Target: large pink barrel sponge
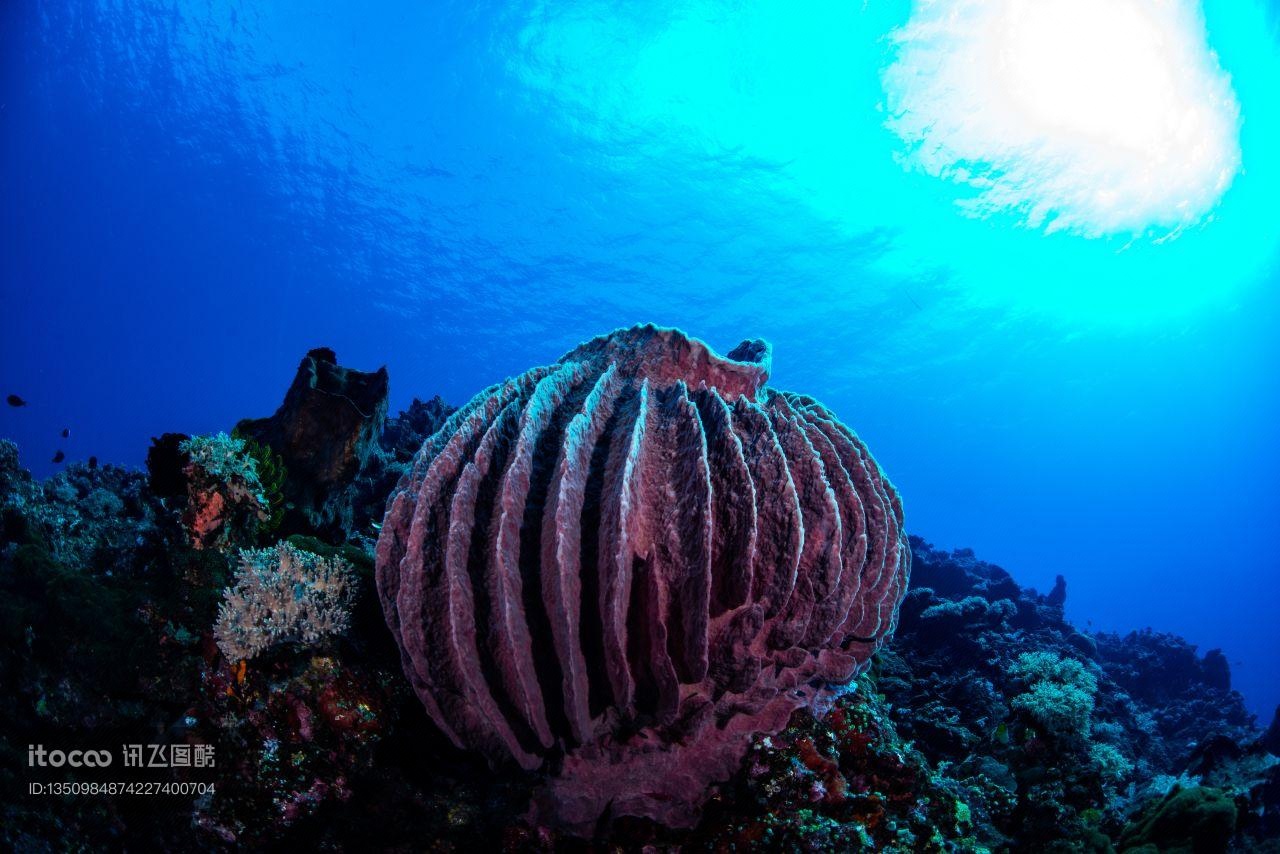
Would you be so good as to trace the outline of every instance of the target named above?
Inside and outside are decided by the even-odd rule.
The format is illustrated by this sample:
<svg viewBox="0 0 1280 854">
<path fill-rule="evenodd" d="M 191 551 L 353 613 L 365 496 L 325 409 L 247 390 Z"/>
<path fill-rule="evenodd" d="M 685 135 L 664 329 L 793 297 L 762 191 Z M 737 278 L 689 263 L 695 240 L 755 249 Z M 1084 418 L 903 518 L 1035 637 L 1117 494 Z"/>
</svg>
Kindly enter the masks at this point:
<svg viewBox="0 0 1280 854">
<path fill-rule="evenodd" d="M 587 341 L 550 366 L 536 368 L 479 393 L 427 441 L 389 503 L 377 551 L 377 582 L 387 621 L 399 641 L 406 672 L 433 721 L 456 745 L 548 774 L 537 801 L 542 819 L 587 832 L 606 810 L 681 826 L 694 822 L 711 784 L 735 773 L 753 734 L 778 732 L 795 709 L 813 704 L 856 675 L 893 630 L 910 563 L 899 497 L 859 439 L 813 398 L 769 389 L 770 349 L 763 341 L 745 341 L 724 357 L 677 330 L 643 325 Z"/>
</svg>

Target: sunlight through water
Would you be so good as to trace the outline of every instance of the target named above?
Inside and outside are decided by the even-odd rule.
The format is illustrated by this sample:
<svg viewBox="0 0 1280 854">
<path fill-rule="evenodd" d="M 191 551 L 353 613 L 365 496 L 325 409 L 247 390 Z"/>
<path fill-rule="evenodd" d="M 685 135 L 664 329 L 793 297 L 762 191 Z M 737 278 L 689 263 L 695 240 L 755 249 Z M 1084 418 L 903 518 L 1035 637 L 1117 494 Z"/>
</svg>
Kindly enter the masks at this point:
<svg viewBox="0 0 1280 854">
<path fill-rule="evenodd" d="M 998 2 L 923 2 L 894 37 L 899 46 L 898 60 L 884 73 L 891 111 L 890 127 L 911 146 L 905 160 L 930 174 L 966 184 L 978 191 L 965 207 L 979 216 L 994 210 L 1021 210 L 1031 226 L 1075 231 L 1090 236 L 1119 233 L 1167 235 L 1196 224 L 1210 213 L 1240 169 L 1239 106 L 1229 80 L 1207 43 L 1199 7 L 1183 0 L 1002 0 Z"/>
<path fill-rule="evenodd" d="M 508 70 L 538 114 L 562 117 L 557 132 L 590 143 L 604 162 L 625 168 L 642 154 L 678 175 L 696 170 L 745 217 L 762 217 L 756 237 L 761 258 L 785 252 L 791 265 L 821 264 L 814 309 L 849 313 L 863 311 L 880 281 L 893 283 L 883 299 L 929 310 L 1034 313 L 1054 322 L 1126 326 L 1160 323 L 1239 298 L 1274 262 L 1277 243 L 1270 212 L 1280 188 L 1280 172 L 1265 152 L 1280 149 L 1280 127 L 1271 86 L 1280 66 L 1264 7 L 1234 0 L 924 0 L 863 4 L 817 2 L 802 15 L 782 0 L 765 0 L 732 9 L 701 2 L 637 9 L 589 4 L 531 15 L 507 54 Z M 812 224 L 810 244 L 770 246 L 767 238 L 788 198 Z M 850 265 L 820 261 L 832 248 L 873 235 L 879 253 Z"/>
</svg>

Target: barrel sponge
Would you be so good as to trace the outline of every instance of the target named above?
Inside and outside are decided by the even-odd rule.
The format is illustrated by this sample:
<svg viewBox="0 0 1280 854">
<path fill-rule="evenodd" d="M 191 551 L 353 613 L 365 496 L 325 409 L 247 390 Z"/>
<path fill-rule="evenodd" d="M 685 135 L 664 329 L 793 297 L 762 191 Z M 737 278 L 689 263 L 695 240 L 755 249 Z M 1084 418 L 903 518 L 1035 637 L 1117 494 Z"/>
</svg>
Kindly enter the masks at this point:
<svg viewBox="0 0 1280 854">
<path fill-rule="evenodd" d="M 485 389 L 428 439 L 390 499 L 377 549 L 377 584 L 387 622 L 399 643 L 405 671 L 432 721 L 456 746 L 546 775 L 534 804 L 540 819 L 587 833 L 603 814 L 642 816 L 676 827 L 694 823 L 711 785 L 734 774 L 754 734 L 779 732 L 795 709 L 820 703 L 858 674 L 893 630 L 911 563 L 899 497 L 861 441 L 817 400 L 768 388 L 771 348 L 762 340 L 745 341 L 724 357 L 678 330 L 642 325 L 589 340 L 557 361 Z"/>
</svg>

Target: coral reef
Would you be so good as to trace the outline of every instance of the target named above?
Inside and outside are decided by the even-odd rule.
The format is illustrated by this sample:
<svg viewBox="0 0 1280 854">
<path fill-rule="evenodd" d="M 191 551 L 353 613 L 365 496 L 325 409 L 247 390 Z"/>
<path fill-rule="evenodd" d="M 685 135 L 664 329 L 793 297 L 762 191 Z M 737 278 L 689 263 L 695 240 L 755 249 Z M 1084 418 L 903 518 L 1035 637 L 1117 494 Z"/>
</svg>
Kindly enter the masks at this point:
<svg viewBox="0 0 1280 854">
<path fill-rule="evenodd" d="M 734 787 L 723 792 L 697 831 L 699 841 L 712 850 L 928 851 L 933 850 L 979 851 L 972 816 L 957 784 L 932 768 L 925 757 L 897 734 L 889 716 L 889 706 L 871 679 L 865 676 L 821 718 L 797 713 L 788 728 L 775 736 L 757 738 Z"/>
<path fill-rule="evenodd" d="M 1005 570 L 976 559 L 970 550 L 943 553 L 913 537 L 913 586 L 904 601 L 894 644 L 877 658 L 876 685 L 892 703 L 897 731 L 964 787 L 979 841 L 990 848 L 1024 847 L 1105 850 L 1120 838 L 1136 807 L 1165 796 L 1178 779 L 1191 786 L 1195 745 L 1217 737 L 1232 745 L 1253 744 L 1258 734 L 1216 650 L 1197 657 L 1194 647 L 1173 636 L 1141 631 L 1130 635 L 1082 634 L 1063 618 L 1065 583 L 1048 597 L 1018 586 Z M 1261 799 L 1270 771 L 1257 764 L 1227 787 L 1242 799 Z M 1250 820 L 1237 829 L 1238 838 L 1251 838 L 1261 825 Z"/>
<path fill-rule="evenodd" d="M 677 330 L 640 325 L 586 342 L 549 367 L 537 368 L 480 393 L 431 438 L 392 497 L 378 546 L 378 584 L 388 621 L 403 649 L 406 670 L 432 719 L 454 743 L 533 770 L 554 756 L 559 768 L 537 805 L 548 818 L 588 833 L 604 811 L 692 825 L 709 784 L 733 774 L 752 734 L 778 731 L 794 710 L 815 704 L 863 669 L 890 635 L 910 568 L 899 498 L 860 440 L 814 399 L 769 389 L 770 349 L 762 341 L 745 341 L 724 358 Z"/>
<path fill-rule="evenodd" d="M 243 439 L 220 433 L 212 436 L 196 436 L 183 439 L 176 448 L 185 460 L 183 471 L 187 488 L 187 505 L 182 519 L 194 548 L 227 548 L 233 541 L 253 537 L 272 516 L 258 471 L 258 463 Z"/>
<path fill-rule="evenodd" d="M 196 548 L 185 524 L 190 482 L 183 434 L 165 434 L 154 442 L 146 474 L 118 467 L 76 464 L 40 483 L 20 468 L 16 447 L 0 440 L 0 717 L 0 841 L 3 850 L 202 850 L 249 849 L 504 851 L 1280 851 L 1280 716 L 1261 730 L 1234 691 L 1225 655 L 1152 630 L 1121 635 L 1081 632 L 1064 620 L 1065 580 L 1043 596 L 967 550 L 944 552 L 912 537 L 912 587 L 902 602 L 895 634 L 844 692 L 793 712 L 775 734 L 755 734 L 728 779 L 712 786 L 697 826 L 682 829 L 608 810 L 583 842 L 527 808 L 557 763 L 531 774 L 509 765 L 493 769 L 428 725 L 377 597 L 371 531 L 332 520 L 367 518 L 451 410 L 437 398 L 386 420 L 358 472 L 326 499 L 338 511 L 319 528 L 286 507 L 279 531 L 234 524 L 218 530 L 222 548 Z M 224 591 L 235 586 L 239 551 L 260 549 L 266 536 L 282 539 L 303 564 L 343 564 L 352 598 L 345 632 L 268 645 L 246 660 L 216 641 Z M 31 781 L 115 780 L 122 777 L 164 783 L 207 781 L 216 790 L 155 798 L 107 794 L 63 798 L 26 795 Z M 122 768 L 120 750 L 126 744 L 213 749 L 215 768 Z M 85 770 L 28 768 L 28 745 L 112 749 L 117 763 L 95 778 Z M 280 467 L 280 499 L 262 482 L 268 512 L 306 492 L 307 473 Z M 262 479 L 264 459 L 246 442 L 242 448 Z"/>
<path fill-rule="evenodd" d="M 155 530 L 144 477 L 137 472 L 111 465 L 74 464 L 40 484 L 18 466 L 18 450 L 11 442 L 0 440 L 0 520 L 10 541 L 35 539 L 48 549 L 54 559 L 99 575 L 117 574 L 134 566 L 139 539 L 148 536 Z"/>
<path fill-rule="evenodd" d="M 1166 754 L 1160 761 L 1166 768 L 1184 763 L 1205 735 L 1207 721 L 1214 720 L 1214 729 L 1237 739 L 1251 728 L 1251 716 L 1238 704 L 1230 706 L 1228 714 L 1222 719 L 1224 707 L 1220 697 L 1230 694 L 1230 675 L 1228 662 L 1220 650 L 1211 649 L 1200 658 L 1193 647 L 1177 636 L 1147 630 L 1130 633 L 1123 637 L 1110 633 L 1098 633 L 1092 637 L 1096 643 L 1097 660 L 1110 678 L 1134 701 L 1151 710 L 1151 724 L 1158 735 L 1161 748 Z"/>
<path fill-rule="evenodd" d="M 1169 854 L 1226 851 L 1238 821 L 1238 811 L 1234 800 L 1228 792 L 1208 787 L 1197 786 L 1185 789 L 1177 788 L 1163 798 L 1149 804 L 1135 821 L 1126 828 L 1120 839 L 1121 848 L 1128 852 L 1165 852 Z"/>
</svg>

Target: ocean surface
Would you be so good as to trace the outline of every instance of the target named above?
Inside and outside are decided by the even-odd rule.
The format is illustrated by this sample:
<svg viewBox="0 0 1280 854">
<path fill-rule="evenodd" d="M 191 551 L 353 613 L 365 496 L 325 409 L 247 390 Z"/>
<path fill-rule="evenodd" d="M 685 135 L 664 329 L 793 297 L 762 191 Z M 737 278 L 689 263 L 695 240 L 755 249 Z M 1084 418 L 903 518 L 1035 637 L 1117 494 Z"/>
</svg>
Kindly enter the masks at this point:
<svg viewBox="0 0 1280 854">
<path fill-rule="evenodd" d="M 53 473 L 53 453 L 140 466 L 151 437 L 165 431 L 212 432 L 273 411 L 306 349 L 329 345 L 347 366 L 390 368 L 393 408 L 436 394 L 458 405 L 487 384 L 556 358 L 584 338 L 640 321 L 681 327 L 724 353 L 745 337 L 773 342 L 775 386 L 820 398 L 865 439 L 904 496 L 908 530 L 942 547 L 968 547 L 1044 591 L 1065 575 L 1068 614 L 1083 627 L 1122 631 L 1151 626 L 1227 652 L 1236 686 L 1261 716 L 1280 704 L 1280 344 L 1278 35 L 1276 8 L 1242 0 L 1176 4 L 1187 15 L 1170 38 L 1141 35 L 1147 1 L 1108 32 L 1136 34 L 1102 54 L 1065 52 L 1048 71 L 993 64 L 988 81 L 943 75 L 981 45 L 959 24 L 939 37 L 934 4 L 645 2 L 560 4 L 107 2 L 10 0 L 0 5 L 0 394 L 19 394 L 29 405 L 0 409 L 0 436 L 15 439 L 34 474 Z M 1002 89 L 1005 107 L 969 109 L 965 99 L 997 79 L 1043 83 L 1041 90 Z M 1123 64 L 1128 44 L 1140 60 L 1153 44 L 1186 48 L 1169 71 Z M 1079 109 L 1045 119 L 1007 106 L 1021 96 Z M 957 16 L 988 14 L 959 2 Z"/>
</svg>

